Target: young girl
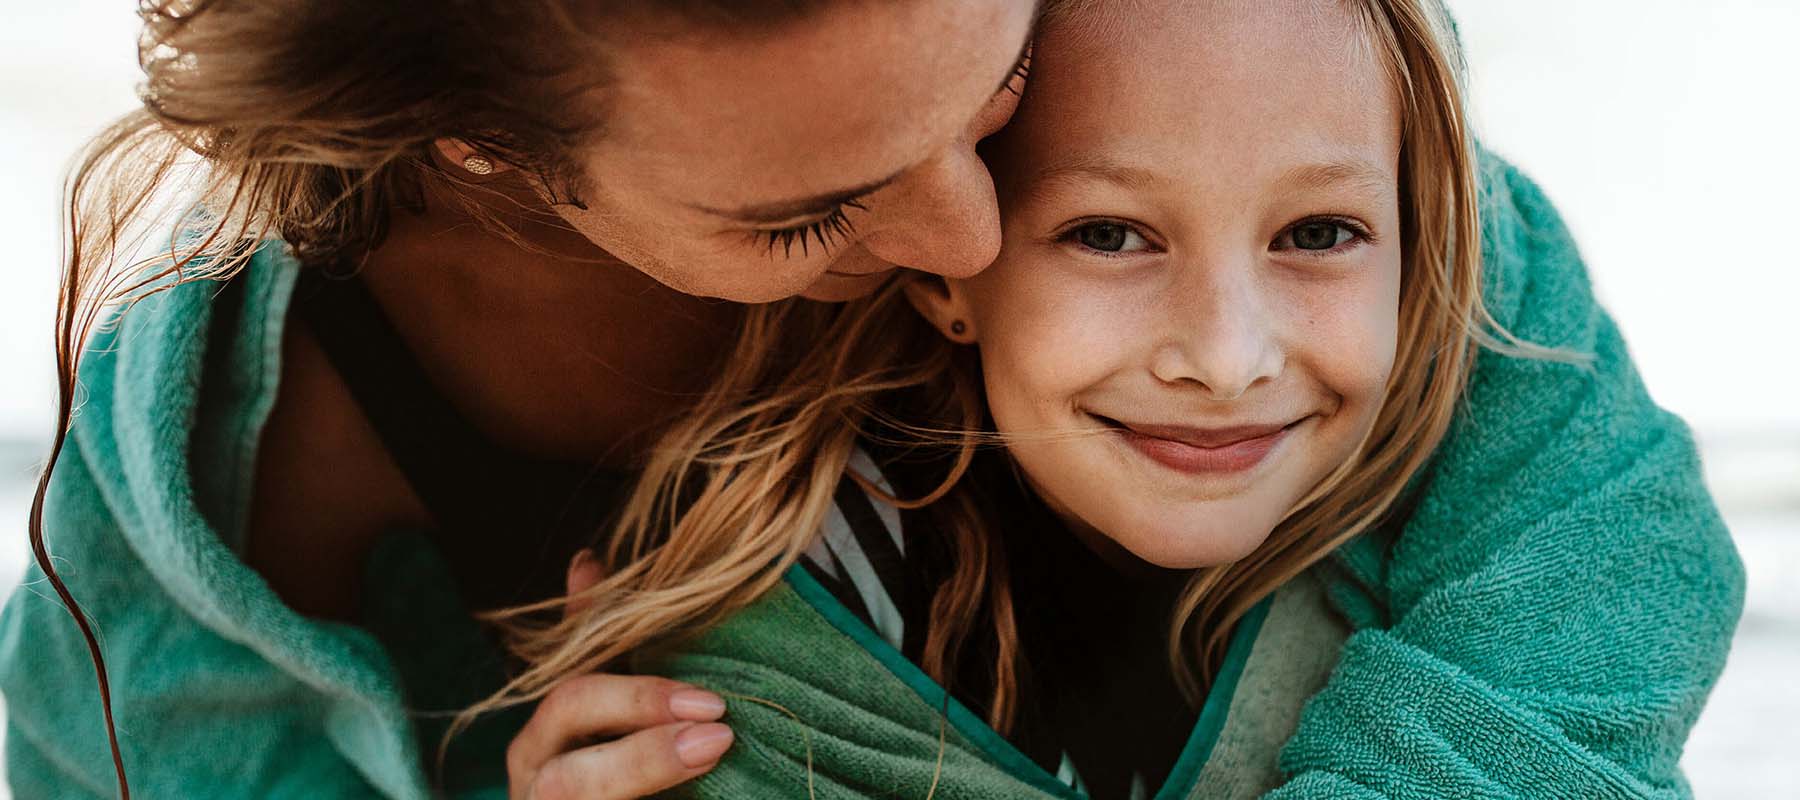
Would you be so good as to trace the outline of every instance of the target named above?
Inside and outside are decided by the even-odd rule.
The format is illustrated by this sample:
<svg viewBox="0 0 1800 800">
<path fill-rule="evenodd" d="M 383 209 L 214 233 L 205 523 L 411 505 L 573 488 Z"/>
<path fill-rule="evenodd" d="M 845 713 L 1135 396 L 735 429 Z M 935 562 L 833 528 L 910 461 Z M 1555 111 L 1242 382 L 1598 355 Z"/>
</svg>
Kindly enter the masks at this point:
<svg viewBox="0 0 1800 800">
<path fill-rule="evenodd" d="M 513 688 L 526 694 L 644 647 L 662 651 L 650 668 L 727 694 L 739 745 L 688 793 L 711 797 L 1209 797 L 1680 796 L 1679 747 L 1721 665 L 1742 590 L 1738 562 L 1691 468 L 1693 448 L 1680 424 L 1648 403 L 1603 315 L 1519 314 L 1523 296 L 1586 292 L 1578 259 L 1535 188 L 1476 153 L 1466 127 L 1448 19 L 1428 0 L 1324 0 L 1254 3 L 1149 0 L 1067 4 L 1048 17 L 1036 46 L 1032 92 L 992 151 L 1005 235 L 1000 260 L 973 279 L 907 278 L 837 312 L 794 307 L 768 337 L 821 342 L 796 363 L 746 359 L 718 397 L 673 433 L 576 613 L 546 630 L 524 627 L 518 650 L 536 665 Z M 1498 483 L 1511 504 L 1487 509 L 1467 501 Z M 1573 428 L 1576 442 L 1544 448 L 1549 432 Z"/>
</svg>

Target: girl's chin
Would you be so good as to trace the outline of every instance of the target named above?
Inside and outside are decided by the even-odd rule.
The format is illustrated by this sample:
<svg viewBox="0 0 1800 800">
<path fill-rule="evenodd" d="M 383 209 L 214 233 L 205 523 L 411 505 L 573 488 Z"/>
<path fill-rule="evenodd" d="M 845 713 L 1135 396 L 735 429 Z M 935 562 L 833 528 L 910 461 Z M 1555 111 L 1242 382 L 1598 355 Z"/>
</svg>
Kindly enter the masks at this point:
<svg viewBox="0 0 1800 800">
<path fill-rule="evenodd" d="M 1177 531 L 1171 530 L 1150 531 L 1141 536 L 1109 537 L 1141 560 L 1162 568 L 1192 570 L 1234 562 L 1249 555 L 1266 540 L 1271 531 L 1263 530 L 1259 534 L 1247 536 L 1241 531 L 1224 531 L 1210 530 L 1204 525 Z"/>
</svg>

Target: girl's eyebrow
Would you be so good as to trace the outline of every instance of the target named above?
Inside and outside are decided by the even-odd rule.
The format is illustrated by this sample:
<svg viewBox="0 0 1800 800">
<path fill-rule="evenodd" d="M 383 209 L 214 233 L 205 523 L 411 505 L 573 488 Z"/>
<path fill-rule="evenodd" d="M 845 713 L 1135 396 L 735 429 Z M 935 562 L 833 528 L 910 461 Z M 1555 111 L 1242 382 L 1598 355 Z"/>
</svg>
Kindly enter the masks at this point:
<svg viewBox="0 0 1800 800">
<path fill-rule="evenodd" d="M 1383 169 L 1372 162 L 1358 157 L 1350 157 L 1300 165 L 1288 170 L 1276 185 L 1301 189 L 1320 190 L 1347 184 L 1352 187 L 1378 193 L 1390 191 L 1397 187 L 1397 179 L 1391 170 Z"/>
<path fill-rule="evenodd" d="M 1097 180 L 1113 184 L 1125 189 L 1139 191 L 1146 190 L 1163 181 L 1163 177 L 1152 170 L 1114 160 L 1105 156 L 1087 156 L 1041 170 L 1031 177 L 1028 184 L 1032 191 L 1040 191 L 1047 185 L 1064 184 L 1086 180 Z"/>
<path fill-rule="evenodd" d="M 1346 157 L 1298 165 L 1284 173 L 1275 185 L 1286 188 L 1319 190 L 1345 184 L 1357 188 L 1382 192 L 1391 191 L 1398 182 L 1392 171 L 1360 157 Z M 1031 177 L 1027 185 L 1035 192 L 1050 184 L 1064 184 L 1080 180 L 1100 180 L 1128 190 L 1145 191 L 1166 179 L 1152 170 L 1124 163 L 1105 156 L 1093 156 L 1077 159 L 1041 170 Z"/>
</svg>

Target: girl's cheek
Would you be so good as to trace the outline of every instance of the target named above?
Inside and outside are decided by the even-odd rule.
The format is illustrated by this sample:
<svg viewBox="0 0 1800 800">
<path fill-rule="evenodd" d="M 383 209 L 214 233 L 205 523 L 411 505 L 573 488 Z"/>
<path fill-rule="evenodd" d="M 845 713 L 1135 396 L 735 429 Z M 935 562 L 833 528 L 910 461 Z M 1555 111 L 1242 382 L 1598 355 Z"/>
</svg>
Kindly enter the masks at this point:
<svg viewBox="0 0 1800 800">
<path fill-rule="evenodd" d="M 1046 323 L 1041 317 L 998 311 L 984 321 L 980 344 L 983 377 L 995 422 L 1003 432 L 1047 427 L 1054 421 L 1045 417 L 1051 407 L 1066 403 L 1066 398 L 1076 390 L 1072 383 L 1079 383 L 1078 374 L 1086 370 L 1092 362 L 1079 340 L 1068 336 L 1068 328 Z"/>
<path fill-rule="evenodd" d="M 1397 288 L 1375 278 L 1361 285 L 1314 298 L 1307 305 L 1312 313 L 1303 333 L 1302 358 L 1320 383 L 1347 404 L 1367 408 L 1378 405 L 1383 398 L 1396 356 L 1398 316 Z"/>
<path fill-rule="evenodd" d="M 1135 335 L 1126 329 L 1125 316 L 1094 300 L 1039 292 L 1024 302 L 997 309 L 990 326 L 992 343 L 997 355 L 1011 365 L 1010 371 L 1036 376 L 1034 383 L 1080 383 L 1084 375 L 1117 361 L 1120 349 L 1131 341 Z M 1062 390 L 1071 391 L 1079 387 L 1063 386 Z"/>
</svg>

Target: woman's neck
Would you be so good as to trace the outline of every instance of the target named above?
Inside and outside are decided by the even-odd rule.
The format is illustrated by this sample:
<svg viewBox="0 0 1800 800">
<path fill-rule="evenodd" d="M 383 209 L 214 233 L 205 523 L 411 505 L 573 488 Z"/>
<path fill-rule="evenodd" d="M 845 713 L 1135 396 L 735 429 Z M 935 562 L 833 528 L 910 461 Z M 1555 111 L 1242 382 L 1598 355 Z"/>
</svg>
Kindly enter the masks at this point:
<svg viewBox="0 0 1800 800">
<path fill-rule="evenodd" d="M 424 215 L 395 211 L 388 237 L 363 265 L 361 276 L 436 385 L 482 431 L 497 442 L 532 455 L 629 467 L 675 415 L 707 388 L 722 358 L 720 342 L 733 339 L 742 306 L 686 296 L 658 283 L 558 224 L 530 220 L 514 227 L 529 249 L 489 230 L 441 202 Z"/>
</svg>

